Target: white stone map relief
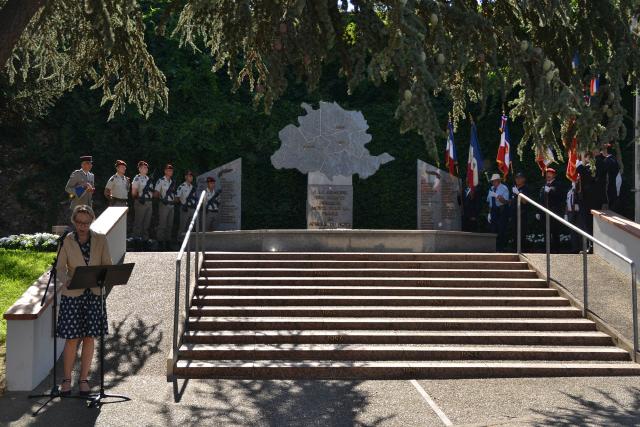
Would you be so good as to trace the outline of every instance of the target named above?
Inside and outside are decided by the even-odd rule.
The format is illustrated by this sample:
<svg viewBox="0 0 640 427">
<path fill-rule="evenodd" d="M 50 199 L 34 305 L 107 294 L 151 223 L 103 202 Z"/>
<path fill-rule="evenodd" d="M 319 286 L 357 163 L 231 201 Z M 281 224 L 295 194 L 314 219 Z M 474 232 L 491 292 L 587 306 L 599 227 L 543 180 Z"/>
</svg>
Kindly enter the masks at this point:
<svg viewBox="0 0 640 427">
<path fill-rule="evenodd" d="M 301 173 L 320 172 L 330 179 L 338 175 L 347 176 L 357 174 L 364 179 L 374 174 L 380 166 L 394 159 L 390 154 L 386 153 L 376 156 L 371 155 L 365 146 L 373 138 L 367 133 L 368 125 L 361 112 L 345 110 L 336 103 L 330 103 L 321 101 L 318 110 L 305 103 L 300 104 L 308 114 L 298 117 L 299 126 L 289 124 L 278 133 L 282 145 L 271 157 L 272 164 L 276 168 L 298 169 Z"/>
</svg>

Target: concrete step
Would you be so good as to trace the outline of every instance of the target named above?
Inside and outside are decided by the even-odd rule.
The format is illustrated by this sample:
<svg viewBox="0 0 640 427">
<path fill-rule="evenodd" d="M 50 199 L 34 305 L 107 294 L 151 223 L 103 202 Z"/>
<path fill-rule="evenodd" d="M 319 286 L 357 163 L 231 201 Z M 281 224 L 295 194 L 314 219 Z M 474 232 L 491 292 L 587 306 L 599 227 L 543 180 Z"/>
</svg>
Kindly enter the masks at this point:
<svg viewBox="0 0 640 427">
<path fill-rule="evenodd" d="M 276 286 L 228 285 L 216 286 L 209 285 L 195 287 L 195 294 L 200 298 L 206 295 L 281 295 L 285 296 L 304 295 L 350 295 L 354 296 L 363 295 L 414 296 L 511 296 L 534 297 L 557 296 L 558 292 L 554 289 L 548 288 L 499 288 L 477 287 L 426 287 L 350 286 Z"/>
<path fill-rule="evenodd" d="M 614 346 L 553 346 L 461 345 L 396 344 L 200 344 L 188 343 L 179 347 L 179 358 L 195 360 L 217 359 L 222 360 L 256 360 L 275 359 L 298 360 L 479 360 L 560 360 L 572 361 L 576 360 L 605 361 L 630 361 L 629 353 Z"/>
<path fill-rule="evenodd" d="M 604 333 L 597 331 L 579 332 L 581 331 L 555 332 L 546 331 L 538 332 L 506 331 L 413 331 L 391 330 L 231 330 L 208 331 L 192 330 L 185 333 L 183 342 L 188 343 L 215 344 L 440 344 L 527 345 L 566 346 L 570 345 L 587 346 L 605 346 L 614 344 L 612 339 Z"/>
<path fill-rule="evenodd" d="M 575 318 L 581 316 L 581 311 L 571 306 L 557 307 L 511 307 L 489 306 L 482 307 L 474 306 L 421 307 L 411 306 L 386 306 L 245 306 L 206 306 L 199 308 L 191 308 L 189 315 L 195 317 L 250 316 L 281 317 L 359 317 L 400 318 L 404 317 L 427 318 L 446 318 L 450 317 L 463 318 L 526 318 L 530 317 L 547 318 Z"/>
<path fill-rule="evenodd" d="M 252 268 L 268 269 L 281 268 L 297 268 L 301 269 L 314 268 L 340 268 L 349 269 L 353 268 L 404 269 L 477 269 L 484 270 L 489 269 L 512 270 L 530 270 L 527 262 L 517 261 L 457 261 L 453 260 L 445 261 L 403 261 L 391 260 L 383 261 L 361 260 L 281 260 L 253 260 L 249 259 L 239 260 L 224 260 L 204 260 L 203 268 L 219 268 L 223 269 Z"/>
<path fill-rule="evenodd" d="M 595 376 L 625 376 L 640 375 L 640 365 L 629 362 L 566 362 L 560 363 L 556 362 L 468 361 L 447 362 L 443 361 L 352 361 L 328 360 L 306 361 L 274 360 L 219 360 L 213 361 L 179 360 L 174 370 L 175 376 L 186 378 L 232 378 L 263 379 L 427 379 L 474 378 L 542 377 Z"/>
<path fill-rule="evenodd" d="M 325 260 L 379 260 L 418 261 L 520 261 L 518 254 L 496 253 L 390 253 L 346 252 L 208 252 L 204 255 L 206 260 Z"/>
<path fill-rule="evenodd" d="M 308 286 L 312 285 L 317 286 L 406 286 L 416 287 L 421 286 L 427 287 L 431 286 L 438 287 L 483 287 L 506 288 L 531 288 L 535 287 L 544 288 L 548 287 L 545 281 L 541 279 L 481 278 L 449 278 L 445 277 L 435 278 L 383 278 L 335 277 L 329 278 L 305 277 L 281 277 L 277 278 L 261 277 L 200 277 L 197 284 L 205 286 L 208 284 L 224 286 L 235 285 L 270 286 Z"/>
<path fill-rule="evenodd" d="M 393 318 L 367 317 L 308 317 L 298 316 L 276 317 L 261 317 L 246 315 L 240 316 L 208 317 L 189 317 L 188 330 L 345 330 L 406 330 L 429 331 L 498 331 L 596 331 L 595 323 L 590 320 L 581 318 L 445 318 L 419 318 L 399 317 Z"/>
<path fill-rule="evenodd" d="M 344 296 L 308 295 L 296 296 L 251 296 L 207 295 L 193 300 L 192 306 L 196 307 L 215 306 L 240 306 L 244 307 L 253 306 L 353 306 L 476 306 L 502 306 L 547 307 L 570 306 L 569 301 L 565 298 L 556 296 L 550 297 L 532 297 L 512 296 L 504 297 L 482 296 L 393 296 L 389 295 L 369 296 L 354 296 L 350 295 Z"/>
<path fill-rule="evenodd" d="M 536 272 L 529 270 L 465 269 L 379 269 L 369 268 L 365 269 L 359 268 L 315 268 L 311 269 L 303 268 L 272 268 L 268 269 L 256 268 L 204 268 L 199 275 L 211 278 L 218 277 L 413 277 L 420 277 L 481 278 L 538 278 Z"/>
</svg>

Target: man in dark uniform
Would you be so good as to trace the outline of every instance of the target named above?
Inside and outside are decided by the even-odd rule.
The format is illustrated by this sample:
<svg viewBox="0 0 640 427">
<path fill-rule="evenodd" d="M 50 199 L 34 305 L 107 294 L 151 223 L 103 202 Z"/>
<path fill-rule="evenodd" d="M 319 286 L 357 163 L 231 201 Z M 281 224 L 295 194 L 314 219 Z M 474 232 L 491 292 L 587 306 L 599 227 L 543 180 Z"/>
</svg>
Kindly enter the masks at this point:
<svg viewBox="0 0 640 427">
<path fill-rule="evenodd" d="M 521 201 L 521 209 L 520 214 L 521 232 L 519 237 L 517 232 L 518 228 L 518 211 L 517 207 L 518 201 L 518 194 L 522 194 L 526 196 L 530 197 L 530 191 L 526 183 L 526 177 L 522 172 L 518 172 L 515 176 L 515 184 L 511 190 L 511 197 L 510 201 L 511 207 L 510 214 L 511 212 L 511 220 L 513 228 L 514 245 L 517 249 L 517 238 L 520 237 L 523 251 L 528 247 L 528 243 L 526 239 L 527 233 L 528 211 L 529 211 L 527 202 L 524 200 Z"/>
<path fill-rule="evenodd" d="M 598 205 L 599 197 L 597 183 L 591 169 L 591 154 L 587 152 L 583 156 L 582 163 L 577 166 L 578 180 L 576 186 L 577 199 L 580 209 L 578 212 L 578 227 L 593 236 L 593 218 L 591 212 L 592 209 L 601 209 L 602 204 Z"/>
<path fill-rule="evenodd" d="M 508 210 L 510 197 L 508 188 L 503 184 L 500 174 L 493 174 L 491 178 L 491 185 L 487 197 L 487 201 L 490 211 L 488 218 L 491 232 L 496 234 L 496 251 L 501 252 L 505 250 L 507 242 L 507 227 L 509 220 L 509 215 Z"/>
<path fill-rule="evenodd" d="M 463 199 L 463 206 L 462 231 L 471 232 L 477 232 L 478 228 L 478 218 L 480 213 L 482 201 L 477 188 L 473 192 L 470 187 L 466 187 Z"/>
<path fill-rule="evenodd" d="M 546 168 L 546 180 L 545 184 L 540 191 L 540 199 L 542 205 L 560 217 L 564 217 L 566 202 L 566 193 L 560 181 L 556 179 L 557 172 L 552 168 Z M 560 248 L 560 234 L 562 227 L 560 222 L 550 217 L 550 244 L 551 252 L 558 253 Z M 543 220 L 544 215 L 539 213 L 535 215 L 538 220 Z"/>
<path fill-rule="evenodd" d="M 605 161 L 605 157 L 601 150 L 594 152 L 595 158 L 595 164 L 594 183 L 594 204 L 593 209 L 601 210 L 606 201 L 606 188 L 607 184 Z"/>
</svg>

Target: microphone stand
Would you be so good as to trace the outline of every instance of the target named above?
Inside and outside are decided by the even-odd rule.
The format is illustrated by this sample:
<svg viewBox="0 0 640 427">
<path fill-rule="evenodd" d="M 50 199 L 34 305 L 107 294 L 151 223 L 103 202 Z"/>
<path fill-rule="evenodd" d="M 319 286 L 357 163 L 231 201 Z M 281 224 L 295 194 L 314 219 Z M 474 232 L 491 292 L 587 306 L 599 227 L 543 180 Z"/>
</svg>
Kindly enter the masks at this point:
<svg viewBox="0 0 640 427">
<path fill-rule="evenodd" d="M 57 323 L 57 309 L 58 305 L 57 290 L 57 261 L 65 239 L 69 231 L 67 231 L 60 237 L 56 256 L 51 265 L 49 277 L 46 289 L 40 304 L 41 306 L 45 305 L 49 288 L 53 282 L 53 301 L 52 316 L 53 338 L 53 352 L 52 375 L 52 385 L 51 390 L 47 393 L 37 394 L 28 396 L 29 399 L 36 398 L 48 398 L 37 410 L 33 412 L 32 416 L 36 416 L 52 401 L 56 398 L 61 398 L 60 389 L 57 383 L 57 379 L 55 366 L 57 358 L 57 333 L 56 329 Z M 80 396 L 67 396 L 75 398 L 84 398 Z"/>
</svg>

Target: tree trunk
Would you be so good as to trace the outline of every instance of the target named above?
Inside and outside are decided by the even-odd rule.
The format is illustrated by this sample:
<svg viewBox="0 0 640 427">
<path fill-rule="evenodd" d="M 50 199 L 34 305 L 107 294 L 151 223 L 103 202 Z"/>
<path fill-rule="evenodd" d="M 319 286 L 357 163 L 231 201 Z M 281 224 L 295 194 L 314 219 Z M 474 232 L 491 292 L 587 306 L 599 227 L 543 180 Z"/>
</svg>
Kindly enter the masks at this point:
<svg viewBox="0 0 640 427">
<path fill-rule="evenodd" d="M 16 44 L 20 38 L 28 24 L 39 9 L 44 6 L 47 0 L 8 0 L 5 5 L 0 11 L 0 70 L 3 70 L 5 65 L 10 57 Z"/>
</svg>

